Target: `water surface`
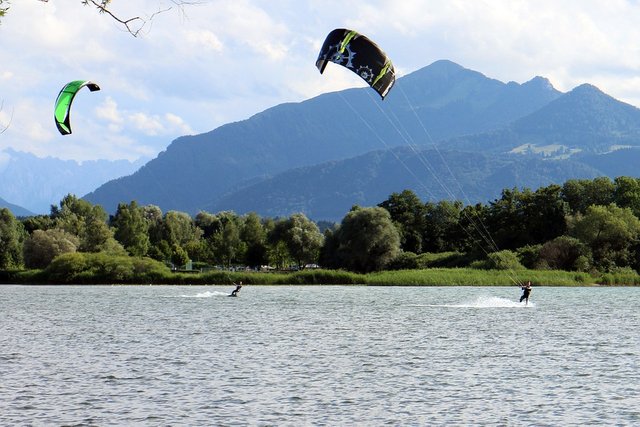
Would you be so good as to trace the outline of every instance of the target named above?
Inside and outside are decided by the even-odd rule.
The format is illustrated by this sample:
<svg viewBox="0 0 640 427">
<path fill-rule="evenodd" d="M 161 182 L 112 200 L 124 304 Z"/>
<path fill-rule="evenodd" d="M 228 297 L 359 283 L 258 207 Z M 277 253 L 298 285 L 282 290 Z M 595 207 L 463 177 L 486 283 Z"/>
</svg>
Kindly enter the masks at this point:
<svg viewBox="0 0 640 427">
<path fill-rule="evenodd" d="M 0 425 L 508 425 L 640 425 L 640 316 L 635 306 L 637 288 L 534 288 L 529 306 L 517 303 L 520 289 L 500 287 L 243 287 L 239 298 L 226 297 L 233 287 L 103 286 L 0 286 Z"/>
</svg>

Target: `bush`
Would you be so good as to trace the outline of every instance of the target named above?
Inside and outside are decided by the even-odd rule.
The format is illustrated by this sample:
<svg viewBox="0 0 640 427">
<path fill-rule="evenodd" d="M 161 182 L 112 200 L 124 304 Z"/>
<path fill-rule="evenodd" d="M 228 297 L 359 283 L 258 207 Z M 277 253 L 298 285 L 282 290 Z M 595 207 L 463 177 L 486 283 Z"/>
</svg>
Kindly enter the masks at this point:
<svg viewBox="0 0 640 427">
<path fill-rule="evenodd" d="M 575 238 L 567 236 L 560 236 L 545 243 L 540 249 L 538 264 L 554 270 L 577 271 L 584 271 L 588 270 L 591 264 L 589 250 L 582 242 Z"/>
<path fill-rule="evenodd" d="M 473 258 L 470 255 L 454 251 L 449 252 L 433 253 L 423 253 L 418 256 L 418 268 L 455 268 L 468 266 L 473 262 Z"/>
<path fill-rule="evenodd" d="M 539 244 L 535 245 L 527 245 L 516 250 L 519 259 L 521 263 L 525 268 L 532 269 L 537 268 L 539 264 L 540 252 L 542 245 Z"/>
<path fill-rule="evenodd" d="M 388 270 L 418 269 L 419 265 L 418 257 L 415 253 L 406 251 L 408 252 L 402 252 L 394 259 L 390 263 L 387 267 Z"/>
<path fill-rule="evenodd" d="M 83 253 L 74 252 L 70 253 L 66 253 L 58 256 L 53 259 L 45 270 L 50 280 L 57 283 L 72 283 L 78 274 L 87 269 L 87 264 Z"/>
<path fill-rule="evenodd" d="M 103 253 L 76 253 L 63 254 L 55 258 L 45 271 L 49 280 L 55 283 L 149 283 L 166 278 L 171 274 L 169 268 L 157 261 L 146 258 L 137 258 L 126 256 L 110 256 Z"/>
<path fill-rule="evenodd" d="M 489 269 L 504 270 L 514 270 L 523 269 L 523 267 L 519 260 L 517 255 L 513 251 L 507 250 L 501 250 L 503 251 L 494 252 L 489 254 L 487 260 L 487 265 Z"/>
</svg>

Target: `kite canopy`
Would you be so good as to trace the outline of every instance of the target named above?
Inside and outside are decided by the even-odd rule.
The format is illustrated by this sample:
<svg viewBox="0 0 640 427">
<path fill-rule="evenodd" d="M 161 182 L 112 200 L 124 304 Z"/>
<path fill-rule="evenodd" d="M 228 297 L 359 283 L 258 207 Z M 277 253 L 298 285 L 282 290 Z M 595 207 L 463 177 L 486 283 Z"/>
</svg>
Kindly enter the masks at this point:
<svg viewBox="0 0 640 427">
<path fill-rule="evenodd" d="M 395 82 L 395 70 L 389 58 L 373 41 L 355 31 L 344 29 L 335 29 L 329 33 L 323 45 L 315 65 L 322 74 L 328 62 L 333 62 L 349 69 L 361 77 L 384 99 Z"/>
<path fill-rule="evenodd" d="M 97 84 L 90 81 L 76 80 L 65 85 L 60 92 L 56 100 L 55 105 L 54 116 L 57 128 L 62 135 L 71 134 L 70 117 L 70 111 L 71 105 L 75 96 L 79 90 L 86 86 L 91 92 L 100 90 L 100 88 Z"/>
</svg>

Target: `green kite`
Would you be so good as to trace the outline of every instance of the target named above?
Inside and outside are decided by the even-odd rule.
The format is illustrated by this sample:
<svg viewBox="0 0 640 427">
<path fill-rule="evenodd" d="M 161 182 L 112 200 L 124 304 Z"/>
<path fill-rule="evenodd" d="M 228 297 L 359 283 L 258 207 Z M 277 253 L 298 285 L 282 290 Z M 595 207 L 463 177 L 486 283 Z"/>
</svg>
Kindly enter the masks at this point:
<svg viewBox="0 0 640 427">
<path fill-rule="evenodd" d="M 57 128 L 62 135 L 67 135 L 72 133 L 70 123 L 70 111 L 73 100 L 79 90 L 86 86 L 91 92 L 100 90 L 100 88 L 97 84 L 90 81 L 76 80 L 65 85 L 60 92 L 56 100 L 55 105 L 54 116 Z"/>
</svg>

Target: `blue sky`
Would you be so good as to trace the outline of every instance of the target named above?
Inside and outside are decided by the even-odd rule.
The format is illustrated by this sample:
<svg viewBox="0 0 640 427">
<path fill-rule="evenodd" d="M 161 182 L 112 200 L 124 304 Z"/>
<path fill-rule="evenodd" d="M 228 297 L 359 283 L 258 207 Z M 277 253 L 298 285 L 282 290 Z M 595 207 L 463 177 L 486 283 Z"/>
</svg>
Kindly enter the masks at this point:
<svg viewBox="0 0 640 427">
<path fill-rule="evenodd" d="M 313 65 L 326 33 L 339 26 L 354 29 L 375 40 L 392 59 L 399 75 L 404 75 L 440 59 L 447 59 L 501 81 L 515 81 L 521 83 L 539 75 L 549 78 L 554 86 L 563 92 L 588 81 L 620 100 L 640 107 L 640 6 L 637 1 L 619 0 L 447 0 L 362 1 L 358 0 L 200 0 L 200 4 L 178 8 L 156 15 L 135 39 L 113 20 L 76 0 L 12 0 L 11 9 L 0 26 L 0 126 L 10 124 L 0 136 L 0 165 L 6 148 L 65 159 L 126 159 L 153 158 L 178 136 L 206 132 L 229 122 L 243 120 L 269 107 L 286 102 L 298 102 L 326 92 L 364 85 L 357 76 L 339 67 L 328 67 L 322 76 Z M 53 122 L 53 102 L 61 87 L 68 81 L 87 78 L 101 85 L 100 93 L 86 90 L 77 97 L 72 110 L 73 135 L 59 136 Z M 174 4 L 169 0 L 112 0 L 112 11 L 122 17 L 147 16 Z"/>
</svg>

